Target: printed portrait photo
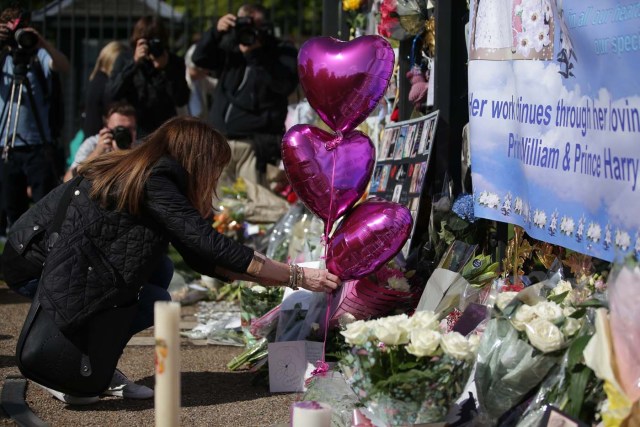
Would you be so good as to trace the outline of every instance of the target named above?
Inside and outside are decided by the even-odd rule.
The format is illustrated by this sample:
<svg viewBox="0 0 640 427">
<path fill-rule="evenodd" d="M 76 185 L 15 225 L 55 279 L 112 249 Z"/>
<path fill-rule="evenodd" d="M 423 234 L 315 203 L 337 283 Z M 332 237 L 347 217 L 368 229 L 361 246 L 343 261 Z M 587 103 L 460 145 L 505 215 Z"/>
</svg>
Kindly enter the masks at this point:
<svg viewBox="0 0 640 427">
<path fill-rule="evenodd" d="M 416 124 L 416 131 L 414 135 L 413 140 L 411 144 L 411 149 L 409 157 L 414 158 L 418 154 L 425 124 L 424 120 Z"/>
<path fill-rule="evenodd" d="M 411 179 L 409 190 L 410 193 L 416 193 L 417 191 L 418 180 L 422 166 L 422 163 L 420 163 L 415 165 Z"/>
<path fill-rule="evenodd" d="M 391 129 L 389 133 L 389 138 L 388 142 L 386 146 L 386 150 L 382 159 L 386 160 L 389 159 L 393 159 L 395 151 L 395 148 L 397 141 L 400 128 L 395 127 Z"/>
<path fill-rule="evenodd" d="M 406 139 L 408 131 L 408 126 L 402 126 L 399 133 L 395 146 L 395 150 L 394 154 L 393 159 L 400 160 L 402 157 L 403 152 Z"/>
<path fill-rule="evenodd" d="M 375 167 L 373 175 L 371 181 L 369 189 L 369 192 L 377 192 L 380 184 L 380 180 L 383 167 L 382 165 L 379 165 Z"/>
<path fill-rule="evenodd" d="M 427 164 L 428 163 L 425 162 L 421 163 L 421 167 L 419 172 L 416 185 L 415 192 L 421 192 L 422 187 L 423 185 L 427 170 Z"/>
<path fill-rule="evenodd" d="M 392 165 L 383 165 L 382 169 L 379 186 L 377 191 L 380 192 L 385 192 L 387 188 L 391 166 Z"/>
<path fill-rule="evenodd" d="M 392 199 L 392 201 L 398 203 L 400 200 L 400 198 L 402 190 L 402 186 L 401 184 L 397 184 L 394 189 Z"/>
</svg>

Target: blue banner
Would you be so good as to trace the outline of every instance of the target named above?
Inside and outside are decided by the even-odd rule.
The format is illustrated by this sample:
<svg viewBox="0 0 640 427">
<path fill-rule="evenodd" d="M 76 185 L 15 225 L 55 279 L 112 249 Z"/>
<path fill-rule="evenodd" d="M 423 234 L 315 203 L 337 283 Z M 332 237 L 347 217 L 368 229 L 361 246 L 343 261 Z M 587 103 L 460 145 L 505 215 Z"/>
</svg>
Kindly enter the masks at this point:
<svg viewBox="0 0 640 427">
<path fill-rule="evenodd" d="M 469 98 L 471 161 L 476 216 L 521 225 L 532 237 L 610 261 L 628 253 L 640 254 L 640 71 L 640 1 L 586 0 L 471 0 L 469 43 Z"/>
</svg>

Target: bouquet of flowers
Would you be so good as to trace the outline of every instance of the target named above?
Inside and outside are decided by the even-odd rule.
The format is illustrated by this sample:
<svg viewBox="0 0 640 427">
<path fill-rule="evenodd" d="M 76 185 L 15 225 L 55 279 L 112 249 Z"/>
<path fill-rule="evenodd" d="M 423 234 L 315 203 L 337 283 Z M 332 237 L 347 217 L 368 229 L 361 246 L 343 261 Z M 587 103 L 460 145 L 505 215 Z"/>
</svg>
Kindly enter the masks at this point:
<svg viewBox="0 0 640 427">
<path fill-rule="evenodd" d="M 340 366 L 348 382 L 373 416 L 388 425 L 397 425 L 443 421 L 452 403 L 460 396 L 470 373 L 479 340 L 475 334 L 467 338 L 458 333 L 443 333 L 439 330 L 437 317 L 432 311 L 420 311 L 409 317 L 404 314 L 366 321 L 361 320 L 348 324 L 341 333 L 352 348 L 340 361 Z"/>
<path fill-rule="evenodd" d="M 366 15 L 368 12 L 368 0 L 342 0 L 342 9 L 346 16 L 346 20 L 350 28 L 350 39 L 362 35 L 366 22 Z"/>
<path fill-rule="evenodd" d="M 583 350 L 593 336 L 593 327 L 589 326 L 581 329 L 579 336 L 575 338 L 565 353 L 559 366 L 555 367 L 546 378 L 518 424 L 518 427 L 532 427 L 539 426 L 549 405 L 553 405 L 569 415 L 590 425 L 595 425 L 599 420 L 598 408 L 605 397 L 603 387 L 603 381 L 597 378 L 594 372 L 584 363 Z"/>
<path fill-rule="evenodd" d="M 283 291 L 281 287 L 266 287 L 248 282 L 241 282 L 239 287 L 240 291 L 240 298 L 242 310 L 241 315 L 241 322 L 244 327 L 251 325 L 253 321 L 260 318 L 279 304 L 282 299 Z"/>
<path fill-rule="evenodd" d="M 293 233 L 293 228 L 304 216 L 308 211 L 306 207 L 300 202 L 296 202 L 291 206 L 286 214 L 274 224 L 269 233 L 269 240 L 266 252 L 266 256 L 277 261 L 288 262 L 289 258 L 289 251 Z"/>
<path fill-rule="evenodd" d="M 243 242 L 244 241 L 245 221 L 245 215 L 244 208 L 247 197 L 246 188 L 243 179 L 238 179 L 233 185 L 221 187 L 222 197 L 218 202 L 220 211 L 214 215 L 214 221 L 212 225 L 218 232 L 227 236 Z"/>
<path fill-rule="evenodd" d="M 494 311 L 495 316 L 488 323 L 479 346 L 475 377 L 480 411 L 480 424 L 493 425 L 510 409 L 518 404 L 544 380 L 547 375 L 561 360 L 566 350 L 583 326 L 585 310 L 577 310 L 572 306 L 573 290 L 569 282 L 562 280 L 544 297 L 543 283 L 526 288 L 520 292 L 502 292 L 497 295 Z"/>
</svg>

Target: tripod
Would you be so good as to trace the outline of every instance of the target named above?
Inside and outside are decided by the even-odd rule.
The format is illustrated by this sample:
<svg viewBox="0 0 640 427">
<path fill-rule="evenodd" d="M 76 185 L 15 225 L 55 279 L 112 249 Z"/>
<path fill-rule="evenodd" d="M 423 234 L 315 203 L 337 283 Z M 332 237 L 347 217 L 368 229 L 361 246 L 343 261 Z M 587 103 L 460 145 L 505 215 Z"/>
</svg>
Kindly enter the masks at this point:
<svg viewBox="0 0 640 427">
<path fill-rule="evenodd" d="M 46 137 L 49 133 L 44 131 L 44 126 L 48 123 L 40 120 L 47 113 L 46 80 L 42 71 L 44 83 L 40 83 L 38 60 L 34 50 L 24 51 L 17 49 L 9 53 L 6 49 L 4 58 L 0 64 L 10 60 L 5 55 L 12 55 L 13 67 L 10 62 L 3 67 L 7 72 L 3 77 L 2 98 L 4 105 L 0 114 L 0 141 L 2 156 L 0 164 L 1 200 L 10 226 L 28 209 L 30 200 L 37 201 L 46 195 L 55 185 L 59 176 L 55 169 L 53 142 Z M 36 103 L 32 86 L 37 83 L 44 96 L 44 102 L 39 96 L 40 101 Z M 29 187 L 31 188 L 31 195 L 26 194 Z"/>
<path fill-rule="evenodd" d="M 45 133 L 34 97 L 30 81 L 27 77 L 30 67 L 29 63 L 33 54 L 20 48 L 13 53 L 14 67 L 14 71 L 11 84 L 9 100 L 5 104 L 1 116 L 4 120 L 0 133 L 5 131 L 3 145 L 2 158 L 6 164 L 9 160 L 10 152 L 15 146 L 15 141 L 17 136 L 24 90 L 26 87 L 26 92 L 31 106 L 42 141 L 46 141 Z M 5 111 L 7 112 L 5 119 Z"/>
</svg>

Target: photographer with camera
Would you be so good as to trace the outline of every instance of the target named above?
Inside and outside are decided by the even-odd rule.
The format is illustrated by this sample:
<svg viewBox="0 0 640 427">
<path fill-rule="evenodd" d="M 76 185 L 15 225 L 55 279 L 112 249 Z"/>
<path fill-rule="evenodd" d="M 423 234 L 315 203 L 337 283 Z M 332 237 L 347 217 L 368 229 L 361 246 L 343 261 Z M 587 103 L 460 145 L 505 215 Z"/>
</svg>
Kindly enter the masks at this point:
<svg viewBox="0 0 640 427">
<path fill-rule="evenodd" d="M 26 188 L 31 187 L 31 198 L 35 201 L 41 200 L 58 182 L 63 172 L 57 168 L 55 157 L 55 145 L 49 121 L 49 111 L 52 104 L 58 100 L 53 99 L 53 72 L 67 72 L 70 66 L 66 56 L 59 51 L 30 26 L 30 13 L 17 6 L 12 6 L 2 10 L 0 14 L 0 68 L 2 72 L 0 79 L 0 146 L 2 153 L 0 164 L 0 178 L 2 182 L 1 200 L 6 211 L 9 226 L 19 218 L 28 208 L 30 201 Z"/>
<path fill-rule="evenodd" d="M 246 4 L 239 8 L 238 15 L 228 14 L 218 19 L 215 26 L 203 35 L 191 58 L 197 66 L 213 71 L 218 81 L 213 97 L 214 101 L 209 114 L 209 122 L 226 136 L 232 149 L 232 158 L 223 175 L 221 182 L 225 181 L 232 183 L 239 177 L 267 187 L 266 164 L 278 164 L 280 157 L 280 145 L 283 134 L 289 95 L 293 93 L 298 84 L 297 63 L 297 50 L 291 45 L 283 42 L 275 37 L 272 24 L 268 21 L 266 8 L 258 5 Z"/>
<path fill-rule="evenodd" d="M 146 16 L 139 19 L 134 26 L 130 40 L 133 52 L 123 52 L 117 58 L 107 85 L 107 95 L 113 101 L 125 100 L 135 107 L 138 119 L 138 136 L 143 137 L 152 132 L 168 119 L 177 115 L 177 108 L 186 105 L 189 99 L 190 91 L 185 78 L 185 65 L 183 60 L 168 50 L 168 36 L 159 17 Z"/>
<path fill-rule="evenodd" d="M 111 104 L 108 108 L 106 116 L 104 118 L 104 127 L 100 130 L 98 134 L 90 136 L 82 142 L 75 155 L 74 160 L 65 175 L 64 180 L 66 182 L 75 176 L 77 172 L 77 168 L 80 164 L 94 159 L 105 153 L 118 150 L 129 149 L 135 143 L 137 135 L 136 129 L 137 125 L 136 115 L 136 111 L 134 107 L 124 101 L 120 101 Z"/>
</svg>

